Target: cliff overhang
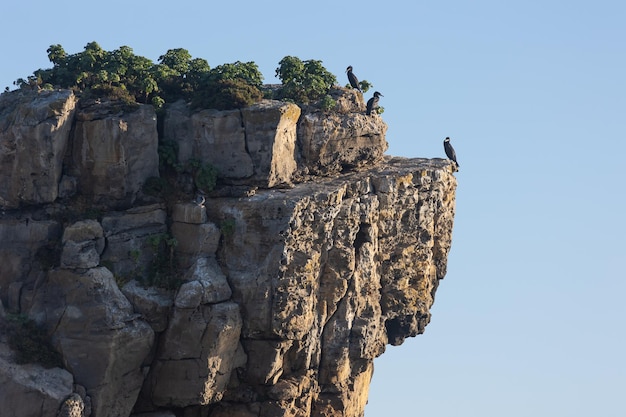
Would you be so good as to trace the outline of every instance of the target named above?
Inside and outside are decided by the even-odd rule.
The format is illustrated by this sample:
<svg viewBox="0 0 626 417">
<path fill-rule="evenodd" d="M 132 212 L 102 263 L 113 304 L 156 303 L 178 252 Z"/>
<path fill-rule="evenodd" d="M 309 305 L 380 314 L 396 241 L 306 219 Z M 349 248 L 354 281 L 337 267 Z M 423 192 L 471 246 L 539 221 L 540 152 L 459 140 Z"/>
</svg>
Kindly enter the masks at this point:
<svg viewBox="0 0 626 417">
<path fill-rule="evenodd" d="M 354 90 L 338 90 L 336 108 L 331 113 L 270 100 L 236 111 L 193 111 L 183 102 L 174 103 L 159 120 L 150 105 L 126 113 L 110 102 L 82 105 L 69 90 L 0 96 L 0 172 L 6 185 L 0 192 L 0 296 L 2 311 L 23 314 L 42 326 L 63 359 L 64 369 L 15 364 L 10 350 L 0 342 L 1 379 L 7 388 L 0 400 L 21 415 L 54 415 L 59 409 L 102 417 L 161 412 L 200 416 L 362 416 L 375 358 L 383 353 L 387 344 L 397 345 L 425 330 L 439 281 L 445 277 L 454 217 L 456 180 L 452 163 L 443 159 L 386 157 L 386 125 L 379 115 L 365 116 L 362 96 Z M 215 192 L 196 200 L 192 183 L 182 183 L 178 201 L 146 196 L 143 186 L 149 178 L 159 177 L 159 143 L 172 140 L 178 146 L 178 164 L 196 160 L 218 167 L 221 182 Z M 165 271 L 176 286 L 146 286 L 146 282 L 159 283 Z M 40 393 L 35 401 L 21 401 L 34 390 Z"/>
</svg>

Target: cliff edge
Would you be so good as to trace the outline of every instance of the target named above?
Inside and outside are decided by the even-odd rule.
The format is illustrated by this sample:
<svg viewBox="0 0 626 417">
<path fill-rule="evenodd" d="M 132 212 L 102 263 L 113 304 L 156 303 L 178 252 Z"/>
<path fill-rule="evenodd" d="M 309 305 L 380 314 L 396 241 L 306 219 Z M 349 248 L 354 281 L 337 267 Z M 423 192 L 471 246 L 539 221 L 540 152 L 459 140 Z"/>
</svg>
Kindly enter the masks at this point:
<svg viewBox="0 0 626 417">
<path fill-rule="evenodd" d="M 387 344 L 397 345 L 425 331 L 439 281 L 444 278 L 452 237 L 456 182 L 453 163 L 445 159 L 400 158 L 385 156 L 387 126 L 379 115 L 365 116 L 362 95 L 357 91 L 336 89 L 336 108 L 329 112 L 268 100 L 238 111 L 191 110 L 183 101 L 169 105 L 159 117 L 147 104 L 126 110 L 115 103 L 79 100 L 71 91 L 14 92 L 0 96 L 0 199 L 0 314 L 5 322 L 18 319 L 37 324 L 61 359 L 57 365 L 20 362 L 9 331 L 0 336 L 0 403 L 15 416 L 177 417 L 363 416 L 375 358 L 383 353 Z M 184 167 L 217 167 L 217 187 L 203 193 L 198 171 Z M 164 194 L 167 169 L 175 189 Z M 177 151 L 167 167 L 164 161 L 170 149 Z"/>
</svg>

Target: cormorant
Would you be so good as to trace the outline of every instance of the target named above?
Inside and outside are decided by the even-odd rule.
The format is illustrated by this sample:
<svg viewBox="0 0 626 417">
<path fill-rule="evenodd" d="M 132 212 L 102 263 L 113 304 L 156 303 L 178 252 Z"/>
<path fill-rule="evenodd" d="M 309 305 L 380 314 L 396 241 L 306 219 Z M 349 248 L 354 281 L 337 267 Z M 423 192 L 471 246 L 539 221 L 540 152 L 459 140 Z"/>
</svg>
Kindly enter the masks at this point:
<svg viewBox="0 0 626 417">
<path fill-rule="evenodd" d="M 451 138 L 447 137 L 444 140 L 443 145 L 444 143 L 444 149 L 447 156 L 450 160 L 454 161 L 458 169 L 460 166 L 458 163 L 456 158 L 456 154 L 454 149 L 450 143 L 450 139 Z"/>
<path fill-rule="evenodd" d="M 352 66 L 348 66 L 346 70 L 349 82 L 351 86 L 361 92 L 358 79 L 357 78 L 353 73 L 353 68 Z"/>
<path fill-rule="evenodd" d="M 375 91 L 373 97 L 368 100 L 366 113 L 367 115 L 371 115 L 372 111 L 376 109 L 378 106 L 379 97 L 383 95 L 377 91 Z"/>
</svg>

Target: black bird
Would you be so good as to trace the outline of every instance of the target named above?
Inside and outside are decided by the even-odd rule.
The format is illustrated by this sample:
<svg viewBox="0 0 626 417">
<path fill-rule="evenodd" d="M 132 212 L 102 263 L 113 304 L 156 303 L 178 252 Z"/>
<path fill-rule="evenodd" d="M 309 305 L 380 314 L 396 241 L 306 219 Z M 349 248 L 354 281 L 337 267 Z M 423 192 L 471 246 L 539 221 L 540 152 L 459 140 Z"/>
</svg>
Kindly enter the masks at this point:
<svg viewBox="0 0 626 417">
<path fill-rule="evenodd" d="M 353 68 L 352 66 L 348 66 L 346 70 L 349 82 L 351 86 L 361 92 L 358 79 L 357 78 L 353 73 Z"/>
<path fill-rule="evenodd" d="M 375 91 L 373 97 L 368 100 L 366 113 L 367 115 L 371 115 L 372 111 L 376 109 L 378 106 L 379 97 L 383 95 L 377 91 Z"/>
<path fill-rule="evenodd" d="M 458 163 L 456 158 L 456 154 L 454 149 L 450 143 L 450 139 L 451 138 L 447 137 L 444 140 L 443 145 L 444 143 L 444 149 L 447 156 L 450 160 L 454 161 L 458 169 L 460 166 Z"/>
</svg>

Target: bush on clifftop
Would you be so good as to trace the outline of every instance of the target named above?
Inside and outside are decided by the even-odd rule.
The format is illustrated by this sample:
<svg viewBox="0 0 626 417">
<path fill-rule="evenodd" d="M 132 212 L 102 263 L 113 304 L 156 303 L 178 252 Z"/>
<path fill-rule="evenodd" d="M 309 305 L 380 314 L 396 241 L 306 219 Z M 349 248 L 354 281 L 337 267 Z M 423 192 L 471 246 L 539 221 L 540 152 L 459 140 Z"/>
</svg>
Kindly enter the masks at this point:
<svg viewBox="0 0 626 417">
<path fill-rule="evenodd" d="M 183 99 L 196 108 L 213 108 L 221 110 L 241 108 L 262 100 L 263 76 L 254 62 L 238 62 L 220 65 L 212 69 L 205 59 L 192 57 L 186 49 L 180 48 L 170 49 L 154 63 L 149 59 L 135 54 L 130 46 L 124 46 L 112 51 L 104 51 L 97 42 L 90 42 L 85 46 L 84 51 L 69 55 L 60 44 L 51 45 L 47 51 L 48 57 L 53 66 L 47 69 L 38 69 L 25 79 L 20 78 L 13 83 L 20 88 L 67 88 L 88 97 L 117 100 L 129 105 L 135 103 L 151 103 L 159 110 L 164 104 Z M 308 104 L 324 99 L 337 80 L 318 60 L 303 61 L 296 57 L 286 56 L 279 63 L 276 73 L 282 84 L 270 97 L 302 104 Z"/>
</svg>

